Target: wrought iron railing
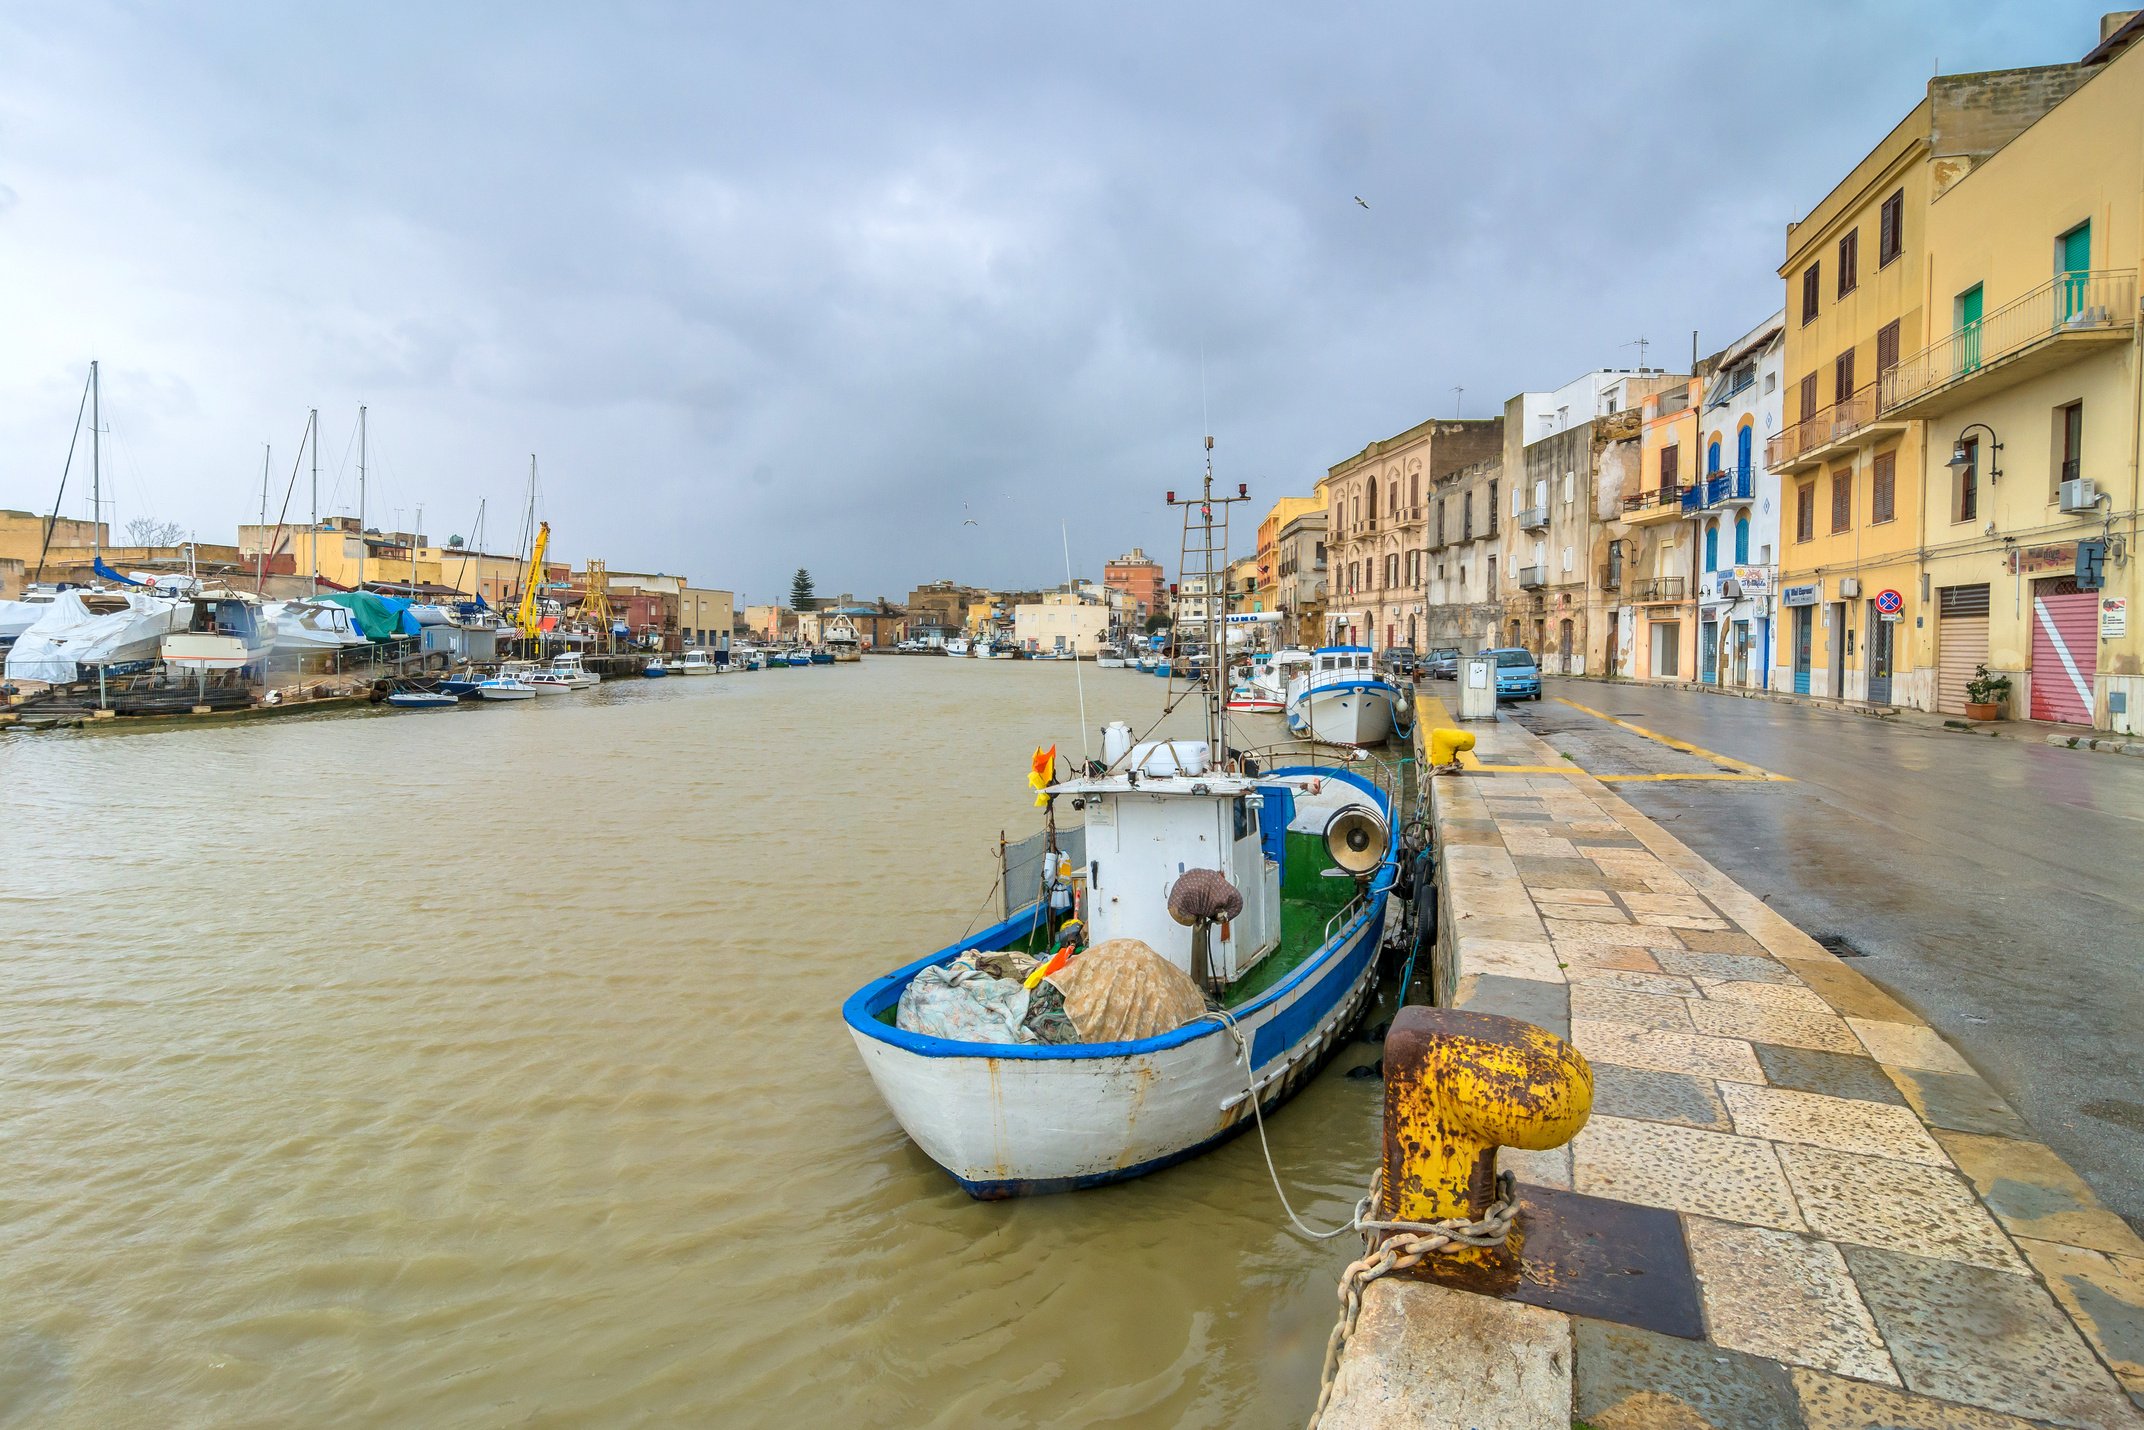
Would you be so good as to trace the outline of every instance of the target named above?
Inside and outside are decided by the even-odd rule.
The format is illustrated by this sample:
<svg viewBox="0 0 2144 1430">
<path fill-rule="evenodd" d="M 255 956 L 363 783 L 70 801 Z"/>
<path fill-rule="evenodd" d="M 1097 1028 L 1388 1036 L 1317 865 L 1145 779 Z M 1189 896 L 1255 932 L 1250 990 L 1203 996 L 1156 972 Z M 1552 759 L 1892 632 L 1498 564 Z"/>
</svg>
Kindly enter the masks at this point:
<svg viewBox="0 0 2144 1430">
<path fill-rule="evenodd" d="M 1519 567 L 1517 582 L 1522 589 L 1533 589 L 1546 585 L 1547 568 L 1540 566 Z"/>
<path fill-rule="evenodd" d="M 1537 505 L 1521 511 L 1516 519 L 1521 530 L 1533 530 L 1545 527 L 1549 524 L 1549 509 L 1544 505 Z"/>
<path fill-rule="evenodd" d="M 1680 485 L 1674 485 L 1642 491 L 1636 495 L 1624 498 L 1622 507 L 1626 513 L 1680 503 L 1683 493 L 1690 488 Z"/>
<path fill-rule="evenodd" d="M 1692 513 L 1718 506 L 1731 501 L 1746 501 L 1752 499 L 1754 482 L 1752 469 L 1746 466 L 1709 472 L 1702 483 L 1694 484 L 1683 492 L 1680 500 L 1683 512 Z"/>
<path fill-rule="evenodd" d="M 1631 600 L 1637 604 L 1673 602 L 1683 600 L 1686 578 L 1678 577 L 1652 577 L 1640 579 L 1633 583 L 1631 589 Z"/>
<path fill-rule="evenodd" d="M 1888 409 L 1925 395 L 2064 333 L 2132 328 L 2137 318 L 2136 270 L 2065 273 L 1955 331 L 1887 371 L 1880 380 L 1882 408 Z"/>
<path fill-rule="evenodd" d="M 1848 437 L 1871 423 L 1878 414 L 1878 384 L 1872 383 L 1852 395 L 1788 427 L 1767 442 L 1767 464 L 1776 467 L 1792 462 L 1804 454 Z"/>
</svg>

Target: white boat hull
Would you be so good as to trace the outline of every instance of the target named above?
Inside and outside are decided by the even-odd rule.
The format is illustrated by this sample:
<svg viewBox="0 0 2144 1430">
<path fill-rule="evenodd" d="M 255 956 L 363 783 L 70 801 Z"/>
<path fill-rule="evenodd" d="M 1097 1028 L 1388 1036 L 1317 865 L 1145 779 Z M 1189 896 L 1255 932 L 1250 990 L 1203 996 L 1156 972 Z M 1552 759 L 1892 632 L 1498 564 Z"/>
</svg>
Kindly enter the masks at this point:
<svg viewBox="0 0 2144 1430">
<path fill-rule="evenodd" d="M 1386 686 L 1350 685 L 1330 688 L 1314 688 L 1296 695 L 1286 707 L 1288 724 L 1295 735 L 1328 744 L 1362 746 L 1381 744 L 1392 736 L 1395 727 L 1392 690 Z"/>
<path fill-rule="evenodd" d="M 878 985 L 869 985 L 845 1009 L 857 1047 L 880 1093 L 911 1139 L 975 1197 L 989 1199 L 1080 1189 L 1132 1178 L 1186 1160 L 1251 1125 L 1245 1063 L 1234 1039 L 1220 1025 L 1200 1023 L 1158 1040 L 1099 1046 L 1135 1049 L 1184 1036 L 1182 1041 L 1152 1050 L 1098 1055 L 1083 1047 L 954 1043 L 860 1026 L 859 1019 Z M 1380 889 L 1328 948 L 1239 1015 L 1239 1028 L 1252 1047 L 1261 1105 L 1269 1110 L 1301 1087 L 1345 1040 L 1374 994 L 1377 947 L 1383 931 L 1384 893 Z"/>
</svg>

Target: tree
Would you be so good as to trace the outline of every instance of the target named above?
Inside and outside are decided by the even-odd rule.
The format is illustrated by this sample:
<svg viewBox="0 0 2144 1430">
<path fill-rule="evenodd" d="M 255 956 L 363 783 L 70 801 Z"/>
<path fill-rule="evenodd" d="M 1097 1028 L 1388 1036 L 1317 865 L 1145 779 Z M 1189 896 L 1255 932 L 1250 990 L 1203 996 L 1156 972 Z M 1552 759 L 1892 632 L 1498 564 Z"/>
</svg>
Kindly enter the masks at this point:
<svg viewBox="0 0 2144 1430">
<path fill-rule="evenodd" d="M 126 530 L 132 544 L 139 547 L 158 547 L 176 545 L 183 536 L 185 529 L 180 523 L 160 521 L 156 518 L 144 516 L 131 519 L 126 523 Z"/>
<path fill-rule="evenodd" d="M 792 610 L 801 612 L 815 609 L 814 592 L 814 583 L 808 569 L 799 567 L 793 576 L 790 589 L 790 606 Z"/>
<path fill-rule="evenodd" d="M 1145 631 L 1150 634 L 1169 629 L 1171 625 L 1171 619 L 1165 615 L 1157 614 L 1149 617 L 1145 624 Z"/>
</svg>

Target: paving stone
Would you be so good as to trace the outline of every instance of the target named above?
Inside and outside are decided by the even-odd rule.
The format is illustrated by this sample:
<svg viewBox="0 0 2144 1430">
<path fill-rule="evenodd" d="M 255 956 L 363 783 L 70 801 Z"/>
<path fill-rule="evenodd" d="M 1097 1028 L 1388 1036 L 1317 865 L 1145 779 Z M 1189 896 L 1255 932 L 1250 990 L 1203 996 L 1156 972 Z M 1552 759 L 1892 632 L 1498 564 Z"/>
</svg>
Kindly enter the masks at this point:
<svg viewBox="0 0 2144 1430">
<path fill-rule="evenodd" d="M 1572 1143 L 1575 1189 L 1584 1193 L 1784 1230 L 1807 1230 L 1771 1145 L 1763 1141 L 1673 1124 L 1595 1116 Z"/>
<path fill-rule="evenodd" d="M 2070 1425 L 2105 1426 L 2131 1422 L 2128 1404 L 2108 1370 L 2096 1360 L 2080 1334 L 2036 1279 L 1971 1265 L 1861 1246 L 1848 1246 L 1845 1257 L 1908 1389 L 1989 1409 Z"/>
<path fill-rule="evenodd" d="M 2007 1273 L 2022 1273 L 2025 1269 L 2014 1248 L 1964 1180 L 1949 1169 L 1789 1143 L 1777 1151 L 1809 1228 L 1834 1241 L 1891 1248 L 1925 1257 L 1967 1262 Z"/>
<path fill-rule="evenodd" d="M 1485 1012 L 1518 1019 L 1568 1039 L 1570 1020 L 1569 990 L 1567 985 L 1528 978 L 1517 978 L 1494 974 L 1462 975 L 1456 1006 L 1475 1012 Z"/>
<path fill-rule="evenodd" d="M 1573 1393 L 1570 1319 L 1560 1313 L 1426 1283 L 1382 1278 L 1366 1287 L 1360 1318 L 1337 1372 L 1332 1399 L 1320 1424 L 1330 1430 L 1466 1430 L 1493 1425 L 1566 1426 Z"/>
<path fill-rule="evenodd" d="M 1695 931 L 1725 931 L 1731 928 L 1726 920 L 1712 916 L 1644 913 L 1636 916 L 1637 922 L 1648 927 Z"/>
<path fill-rule="evenodd" d="M 1924 1122 L 1934 1127 L 2023 1139 L 2032 1137 L 2031 1129 L 1978 1074 L 1897 1067 L 1883 1069 Z"/>
<path fill-rule="evenodd" d="M 1909 1024 L 1921 1021 L 1908 1009 L 1862 974 L 1834 958 L 1817 960 L 1790 959 L 1789 965 L 1809 986 L 1821 993 L 1841 1016 Z"/>
<path fill-rule="evenodd" d="M 1762 944 L 1746 933 L 1737 931 L 1714 931 L 1692 930 L 1684 933 L 1680 939 L 1688 949 L 1701 952 L 1735 954 L 1762 957 L 1765 952 Z"/>
<path fill-rule="evenodd" d="M 1836 1019 L 1838 1015 L 1818 993 L 1806 987 L 1787 983 L 1726 981 L 1708 983 L 1703 991 L 1706 998 L 1719 1001 L 1756 1004 L 1768 1007 L 1814 1014 Z M 1854 1056 L 1862 1055 L 1857 1047 Z"/>
<path fill-rule="evenodd" d="M 1590 1059 L 1640 1068 L 1749 1083 L 1762 1083 L 1763 1073 L 1748 1043 L 1737 1040 L 1655 1031 L 1620 1023 L 1574 1018 L 1572 1042 Z"/>
<path fill-rule="evenodd" d="M 1517 1181 L 1527 1184 L 1570 1190 L 1573 1185 L 1572 1151 L 1568 1143 L 1563 1146 L 1538 1152 L 1506 1147 L 1498 1151 L 1498 1167 L 1512 1171 Z"/>
<path fill-rule="evenodd" d="M 1493 939 L 1525 943 L 1539 943 L 1547 940 L 1541 921 L 1529 908 L 1528 916 L 1521 918 L 1494 918 L 1461 913 L 1450 922 L 1454 936 L 1479 939 Z"/>
<path fill-rule="evenodd" d="M 1614 896 L 1606 890 L 1589 888 L 1585 889 L 1530 889 L 1537 903 L 1549 901 L 1561 904 L 1574 904 L 1599 907 L 1616 907 Z"/>
<path fill-rule="evenodd" d="M 1717 981 L 1795 983 L 1800 980 L 1775 960 L 1762 956 L 1676 951 L 1661 954 L 1661 968 L 1665 971 L 1712 979 Z"/>
<path fill-rule="evenodd" d="M 1561 919 L 1545 916 L 1542 923 L 1551 938 L 1576 944 L 1607 947 L 1619 946 L 1676 949 L 1681 945 L 1671 930 L 1633 924 L 1612 925 Z"/>
<path fill-rule="evenodd" d="M 1866 1382 L 1846 1379 L 1797 1366 L 1790 1372 L 1807 1430 L 2030 1430 L 2041 1423 L 1917 1395 Z"/>
<path fill-rule="evenodd" d="M 1621 902 L 1634 913 L 1685 914 L 1709 918 L 1718 917 L 1716 910 L 1700 896 L 1645 892 L 1625 895 Z"/>
<path fill-rule="evenodd" d="M 1719 1090 L 1739 1134 L 1875 1157 L 1881 1157 L 1946 1167 L 1950 1159 L 1908 1108 L 1782 1088 L 1726 1083 Z"/>
<path fill-rule="evenodd" d="M 1537 910 L 1545 920 L 1571 920 L 1594 923 L 1617 924 L 1630 924 L 1633 920 L 1619 909 L 1604 906 L 1559 904 L 1546 898 L 1543 891 L 1536 890 L 1533 895 Z"/>
<path fill-rule="evenodd" d="M 1715 1346 L 1585 1318 L 1573 1318 L 1574 1402 L 1570 1415 L 1595 1430 L 1765 1430 L 1799 1425 L 1796 1394 L 1786 1366 Z M 1515 1427 L 1522 1423 L 1492 1417 L 1483 1426 Z M 1563 1419 L 1533 1424 L 1562 1427 Z"/>
<path fill-rule="evenodd" d="M 1887 1065 L 1930 1069 L 1944 1072 L 1965 1073 L 1973 1071 L 1962 1057 L 1934 1031 L 1924 1025 L 1874 1021 L 1851 1017 L 1846 1020 L 1861 1042 L 1876 1060 Z"/>
<path fill-rule="evenodd" d="M 1827 1013 L 1818 1014 L 1751 1003 L 1713 1000 L 1708 987 L 1706 997 L 1689 1004 L 1692 1021 L 1699 1032 L 1858 1056 L 1863 1048 L 1846 1023 Z"/>
<path fill-rule="evenodd" d="M 1944 1130 L 1935 1136 L 1975 1187 L 1983 1201 L 2012 1235 L 2088 1248 L 2135 1258 L 2144 1258 L 2144 1243 L 2123 1218 L 2103 1207 L 2086 1183 L 2047 1146 L 2036 1142 Z"/>
<path fill-rule="evenodd" d="M 1685 997 L 1695 996 L 1696 990 L 1691 980 L 1679 976 L 1617 968 L 1597 964 L 1591 961 L 1572 962 L 1566 961 L 1565 975 L 1574 984 L 1583 981 L 1632 992 Z"/>
<path fill-rule="evenodd" d="M 1794 1234 L 1692 1217 L 1686 1225 L 1693 1266 L 1700 1281 L 1709 1339 L 1719 1346 L 1892 1385 L 1901 1383 L 1837 1246 Z"/>
<path fill-rule="evenodd" d="M 2144 1405 L 2144 1259 L 2108 1255 L 2098 1251 L 2024 1239 L 2019 1245 L 2060 1304 L 2137 1404 Z"/>
<path fill-rule="evenodd" d="M 1615 1063 L 1594 1063 L 1593 1115 L 1674 1123 L 1724 1132 L 1732 1131 L 1732 1121 L 1713 1081 L 1684 1074 L 1625 1067 Z"/>
<path fill-rule="evenodd" d="M 1565 978 L 1550 944 L 1462 936 L 1458 940 L 1457 959 L 1460 976 L 1497 975 L 1560 983 Z"/>
<path fill-rule="evenodd" d="M 1594 945 L 1578 945 L 1565 941 L 1556 945 L 1559 961 L 1568 966 L 1583 966 L 1599 970 L 1644 973 L 1659 973 L 1660 965 L 1653 953 L 1641 948 L 1613 947 Z"/>
<path fill-rule="evenodd" d="M 1532 835 L 1516 830 L 1505 830 L 1504 834 L 1506 846 L 1515 857 L 1532 857 L 1562 859 L 1578 858 L 1576 849 L 1568 839 L 1558 836 Z"/>
<path fill-rule="evenodd" d="M 1569 1006 L 1572 1017 L 1628 1024 L 1660 1031 L 1689 1033 L 1694 1032 L 1684 999 L 1625 991 L 1583 982 L 1570 989 Z"/>
<path fill-rule="evenodd" d="M 1880 1066 L 1866 1056 L 1841 1054 L 1755 1042 L 1752 1047 L 1771 1085 L 1832 1096 L 1905 1106 L 1908 1101 Z"/>
<path fill-rule="evenodd" d="M 1672 872 L 1649 873 L 1644 876 L 1642 881 L 1644 888 L 1652 892 L 1671 893 L 1694 892 L 1694 886 L 1685 878 Z"/>
<path fill-rule="evenodd" d="M 1502 847 L 1502 837 L 1492 823 L 1482 829 L 1456 828 L 1451 820 L 1439 824 L 1437 834 L 1438 843 L 1447 849 L 1462 846 L 1489 846 Z"/>
</svg>

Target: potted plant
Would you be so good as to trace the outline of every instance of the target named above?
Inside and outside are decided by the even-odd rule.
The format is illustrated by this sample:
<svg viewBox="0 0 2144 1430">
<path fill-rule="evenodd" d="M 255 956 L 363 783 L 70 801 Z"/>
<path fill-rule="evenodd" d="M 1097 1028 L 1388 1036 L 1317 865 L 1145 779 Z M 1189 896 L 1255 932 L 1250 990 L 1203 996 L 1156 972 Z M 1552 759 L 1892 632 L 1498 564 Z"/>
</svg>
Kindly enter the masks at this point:
<svg viewBox="0 0 2144 1430">
<path fill-rule="evenodd" d="M 1993 675 L 1983 662 L 1976 667 L 1975 674 L 1966 686 L 1966 716 L 1971 721 L 1992 721 L 1999 718 L 2001 704 L 2007 697 L 2011 688 L 2011 680 L 2006 676 Z"/>
</svg>

